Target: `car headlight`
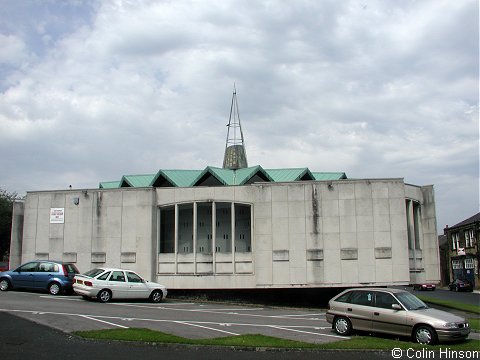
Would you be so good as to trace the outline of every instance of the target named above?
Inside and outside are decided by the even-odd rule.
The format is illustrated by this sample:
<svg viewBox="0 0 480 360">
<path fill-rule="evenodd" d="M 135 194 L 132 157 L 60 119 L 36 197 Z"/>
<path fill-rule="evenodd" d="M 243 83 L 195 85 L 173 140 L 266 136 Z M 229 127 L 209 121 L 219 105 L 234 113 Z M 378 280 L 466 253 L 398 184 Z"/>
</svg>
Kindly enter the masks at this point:
<svg viewBox="0 0 480 360">
<path fill-rule="evenodd" d="M 452 329 L 458 328 L 458 325 L 457 324 L 452 322 L 453 323 L 446 323 L 443 325 L 445 328 Z"/>
</svg>

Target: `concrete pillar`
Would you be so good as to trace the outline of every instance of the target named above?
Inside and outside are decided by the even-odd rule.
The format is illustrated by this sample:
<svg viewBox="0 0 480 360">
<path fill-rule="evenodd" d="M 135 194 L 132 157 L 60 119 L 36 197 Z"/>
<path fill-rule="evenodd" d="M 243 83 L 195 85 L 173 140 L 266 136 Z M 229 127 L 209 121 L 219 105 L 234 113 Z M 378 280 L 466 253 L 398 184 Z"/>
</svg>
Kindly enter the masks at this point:
<svg viewBox="0 0 480 360">
<path fill-rule="evenodd" d="M 9 269 L 14 269 L 21 265 L 22 259 L 22 248 L 23 236 L 24 214 L 24 201 L 15 201 L 13 204 L 12 222 L 11 235 L 9 265 Z"/>
</svg>

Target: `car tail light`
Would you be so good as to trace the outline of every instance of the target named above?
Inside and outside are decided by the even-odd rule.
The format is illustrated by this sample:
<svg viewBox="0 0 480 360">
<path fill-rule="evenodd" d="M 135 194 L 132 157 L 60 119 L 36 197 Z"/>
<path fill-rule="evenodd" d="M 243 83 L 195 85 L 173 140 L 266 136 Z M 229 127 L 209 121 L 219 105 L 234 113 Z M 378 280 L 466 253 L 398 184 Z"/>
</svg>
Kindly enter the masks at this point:
<svg viewBox="0 0 480 360">
<path fill-rule="evenodd" d="M 68 270 L 66 266 L 67 265 L 62 265 L 62 267 L 64 275 L 65 276 L 67 277 L 68 275 Z"/>
<path fill-rule="evenodd" d="M 84 285 L 87 286 L 92 287 L 93 285 L 93 283 L 89 281 L 84 281 Z"/>
</svg>

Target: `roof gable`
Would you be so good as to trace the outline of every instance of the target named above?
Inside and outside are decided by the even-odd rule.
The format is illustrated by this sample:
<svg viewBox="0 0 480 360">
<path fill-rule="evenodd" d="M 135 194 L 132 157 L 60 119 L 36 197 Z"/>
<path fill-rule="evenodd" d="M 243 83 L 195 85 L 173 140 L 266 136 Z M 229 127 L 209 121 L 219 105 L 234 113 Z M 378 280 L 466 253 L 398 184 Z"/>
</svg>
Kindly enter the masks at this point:
<svg viewBox="0 0 480 360">
<path fill-rule="evenodd" d="M 147 175 L 127 175 L 123 176 L 121 181 L 119 187 L 149 187 L 151 182 L 155 175 L 153 174 L 149 174 Z"/>
</svg>

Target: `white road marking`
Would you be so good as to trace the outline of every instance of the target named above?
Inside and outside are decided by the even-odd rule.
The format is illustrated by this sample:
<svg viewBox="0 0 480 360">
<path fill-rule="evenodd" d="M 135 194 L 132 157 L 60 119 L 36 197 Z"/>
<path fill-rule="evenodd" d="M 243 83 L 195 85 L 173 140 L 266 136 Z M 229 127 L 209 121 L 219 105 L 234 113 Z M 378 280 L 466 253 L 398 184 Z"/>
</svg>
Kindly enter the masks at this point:
<svg viewBox="0 0 480 360">
<path fill-rule="evenodd" d="M 126 329 L 130 328 L 129 327 L 121 325 L 106 321 L 102 320 L 92 317 L 84 315 L 78 315 L 78 316 L 92 320 L 96 321 L 110 325 Z"/>
<path fill-rule="evenodd" d="M 9 312 L 14 312 L 27 313 L 41 315 L 61 315 L 87 318 L 93 320 L 103 322 L 110 325 L 127 328 L 127 327 L 106 321 L 100 319 L 117 320 L 138 321 L 174 323 L 200 327 L 214 331 L 222 332 L 233 335 L 238 335 L 240 334 L 225 331 L 209 327 L 204 325 L 217 326 L 239 326 L 259 328 L 266 327 L 280 330 L 296 332 L 320 336 L 331 337 L 343 339 L 349 339 L 349 337 L 337 336 L 338 335 L 325 334 L 299 330 L 291 329 L 290 326 L 283 326 L 263 324 L 235 323 L 222 323 L 210 322 L 188 321 L 169 320 L 161 319 L 135 318 L 128 318 L 116 316 L 90 315 L 74 313 L 44 312 L 26 310 L 4 309 L 0 309 L 0 311 Z M 322 329 L 322 328 L 316 327 L 302 326 L 306 329 Z M 323 328 L 324 329 L 330 329 L 329 328 Z"/>
<path fill-rule="evenodd" d="M 84 301 L 83 299 L 73 298 L 69 298 L 56 296 L 52 296 L 44 295 L 39 297 L 42 298 L 54 300 L 58 300 L 73 301 Z"/>
<path fill-rule="evenodd" d="M 193 323 L 182 321 L 172 321 L 175 323 L 187 325 L 197 327 L 206 329 L 219 332 L 228 334 L 236 336 L 239 336 L 240 334 L 235 333 L 222 330 L 204 326 Z"/>
<path fill-rule="evenodd" d="M 277 329 L 295 332 L 308 334 L 313 335 L 325 336 L 330 337 L 345 339 L 350 339 L 350 337 L 335 335 L 327 334 L 323 334 L 312 332 L 304 331 L 293 329 L 286 327 L 279 326 L 269 325 L 269 327 Z"/>
<path fill-rule="evenodd" d="M 283 319 L 287 319 L 292 320 L 292 316 L 297 316 L 295 315 L 268 315 L 250 314 L 232 313 L 231 309 L 226 311 L 223 309 L 214 309 L 213 311 L 209 309 L 189 309 L 165 308 L 163 306 L 140 305 L 121 303 L 111 303 L 111 305 L 143 308 L 147 308 L 176 311 L 193 312 L 219 314 L 234 315 L 251 317 L 270 318 Z M 321 321 L 327 321 L 324 319 L 315 318 L 307 317 L 303 318 L 299 317 L 295 317 L 296 320 Z M 252 309 L 243 309 L 241 310 L 248 311 Z M 313 314 L 309 316 L 313 315 L 319 315 L 317 314 Z M 303 316 L 308 316 L 304 314 Z"/>
</svg>

